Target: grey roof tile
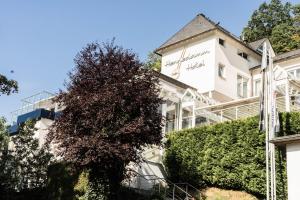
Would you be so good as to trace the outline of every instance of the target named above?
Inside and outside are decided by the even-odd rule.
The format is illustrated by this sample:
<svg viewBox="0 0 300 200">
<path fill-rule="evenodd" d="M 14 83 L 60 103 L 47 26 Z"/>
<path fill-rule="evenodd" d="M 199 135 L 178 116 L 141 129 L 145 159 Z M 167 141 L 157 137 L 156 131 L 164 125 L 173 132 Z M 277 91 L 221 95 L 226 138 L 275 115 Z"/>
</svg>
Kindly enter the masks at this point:
<svg viewBox="0 0 300 200">
<path fill-rule="evenodd" d="M 198 14 L 195 18 L 186 25 L 176 33 L 168 40 L 157 49 L 161 49 L 176 43 L 194 36 L 205 32 L 216 28 L 215 24 L 208 20 L 207 19 L 203 14 Z"/>
<path fill-rule="evenodd" d="M 249 46 L 256 50 L 262 45 L 265 40 L 269 40 L 266 38 L 265 38 L 252 42 L 249 43 Z"/>
<path fill-rule="evenodd" d="M 280 54 L 275 56 L 273 60 L 275 64 L 276 63 L 281 62 L 281 61 L 295 58 L 300 57 L 300 49 L 298 49 L 288 52 Z M 252 70 L 256 69 L 262 66 L 260 65 L 256 65 L 258 66 L 253 66 L 248 69 Z"/>
<path fill-rule="evenodd" d="M 217 29 L 221 31 L 227 35 L 240 43 L 251 50 L 260 55 L 260 52 L 256 51 L 256 49 L 254 49 L 249 45 L 243 41 L 238 37 L 234 35 L 224 28 L 219 25 L 220 24 L 214 22 L 208 18 L 203 14 L 198 14 L 197 16 L 181 29 L 176 33 L 168 40 L 157 49 L 154 51 L 157 53 L 161 50 L 165 48 L 185 40 L 198 35 Z"/>
<path fill-rule="evenodd" d="M 276 56 L 275 55 L 274 62 L 282 61 L 281 60 L 297 57 L 300 56 L 300 49 L 298 49 L 285 53 L 280 54 Z"/>
</svg>

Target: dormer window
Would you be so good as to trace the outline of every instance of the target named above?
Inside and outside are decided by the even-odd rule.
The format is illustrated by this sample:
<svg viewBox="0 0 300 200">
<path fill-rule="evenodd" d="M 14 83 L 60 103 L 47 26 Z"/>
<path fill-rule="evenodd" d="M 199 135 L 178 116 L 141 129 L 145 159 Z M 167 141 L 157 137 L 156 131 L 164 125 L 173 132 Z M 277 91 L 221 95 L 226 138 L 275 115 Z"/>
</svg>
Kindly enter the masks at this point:
<svg viewBox="0 0 300 200">
<path fill-rule="evenodd" d="M 263 46 L 261 46 L 256 50 L 262 54 L 263 52 Z"/>
<path fill-rule="evenodd" d="M 220 38 L 219 39 L 219 44 L 223 46 L 225 46 L 225 40 L 224 40 Z"/>
<path fill-rule="evenodd" d="M 247 60 L 248 60 L 248 54 L 244 52 L 238 52 L 238 55 L 242 57 Z"/>
</svg>

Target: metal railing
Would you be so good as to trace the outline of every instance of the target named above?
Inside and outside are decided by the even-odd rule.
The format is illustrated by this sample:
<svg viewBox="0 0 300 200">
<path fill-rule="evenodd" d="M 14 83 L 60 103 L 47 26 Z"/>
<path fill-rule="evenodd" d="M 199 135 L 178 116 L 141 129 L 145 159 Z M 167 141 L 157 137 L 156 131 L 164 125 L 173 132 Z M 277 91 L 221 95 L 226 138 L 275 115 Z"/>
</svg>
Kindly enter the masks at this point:
<svg viewBox="0 0 300 200">
<path fill-rule="evenodd" d="M 29 97 L 25 98 L 21 100 L 23 104 L 21 108 L 12 112 L 11 113 L 11 124 L 15 124 L 17 120 L 17 117 L 24 114 L 35 110 L 42 107 L 43 102 L 47 101 L 54 97 L 55 95 L 46 91 L 42 91 L 42 92 L 36 94 Z"/>
<path fill-rule="evenodd" d="M 141 178 L 149 182 L 152 182 L 153 185 L 152 192 L 158 192 L 159 194 L 163 194 L 163 195 L 165 199 L 180 200 L 199 200 L 201 199 L 201 195 L 200 190 L 197 189 L 193 186 L 187 183 L 174 183 L 166 179 L 158 177 L 159 176 L 153 175 L 143 175 L 131 169 L 130 173 L 134 175 L 135 175 L 136 178 Z M 137 189 L 142 190 L 142 189 L 139 184 Z M 192 190 L 190 188 L 194 189 L 193 190 L 193 194 L 189 192 Z M 130 184 L 129 182 L 129 186 L 130 188 Z"/>
<path fill-rule="evenodd" d="M 252 98 L 243 100 L 243 101 L 239 100 L 238 102 L 232 102 L 224 103 L 224 105 L 218 105 L 210 106 L 202 108 L 195 108 L 195 114 L 194 118 L 190 117 L 183 117 L 181 122 L 182 124 L 182 129 L 193 128 L 198 126 L 209 125 L 232 120 L 243 119 L 259 115 L 260 104 L 258 96 Z M 300 96 L 299 95 L 295 96 L 290 96 L 289 106 L 291 111 L 300 111 Z M 281 97 L 277 97 L 277 108 L 279 112 L 285 112 L 287 107 L 284 96 L 279 96 Z M 170 132 L 176 130 L 176 128 L 172 129 L 166 127 L 166 132 Z M 196 120 L 193 124 L 192 120 Z"/>
</svg>

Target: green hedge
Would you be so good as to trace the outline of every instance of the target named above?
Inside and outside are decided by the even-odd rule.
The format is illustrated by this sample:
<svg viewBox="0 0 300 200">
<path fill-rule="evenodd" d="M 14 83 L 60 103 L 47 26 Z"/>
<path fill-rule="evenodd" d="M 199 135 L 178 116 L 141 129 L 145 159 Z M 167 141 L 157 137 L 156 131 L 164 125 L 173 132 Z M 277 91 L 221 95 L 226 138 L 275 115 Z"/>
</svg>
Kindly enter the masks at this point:
<svg viewBox="0 0 300 200">
<path fill-rule="evenodd" d="M 289 135 L 300 134 L 300 113 L 298 112 L 293 112 L 289 113 L 282 113 L 279 115 L 280 127 L 280 133 L 278 133 L 278 136 L 285 136 Z"/>
<path fill-rule="evenodd" d="M 230 189 L 241 190 L 253 194 L 259 198 L 265 198 L 265 134 L 258 131 L 258 117 L 253 117 L 243 120 L 239 120 L 216 124 L 216 125 L 200 127 L 192 129 L 188 129 L 172 133 L 168 135 L 168 140 L 166 144 L 166 152 L 164 161 L 170 179 L 175 182 L 188 182 L 201 187 L 214 186 L 226 189 Z M 286 165 L 283 149 L 276 149 L 277 173 L 277 193 L 280 199 L 286 199 Z M 281 129 L 279 136 L 300 133 L 300 113 L 280 113 Z"/>
</svg>

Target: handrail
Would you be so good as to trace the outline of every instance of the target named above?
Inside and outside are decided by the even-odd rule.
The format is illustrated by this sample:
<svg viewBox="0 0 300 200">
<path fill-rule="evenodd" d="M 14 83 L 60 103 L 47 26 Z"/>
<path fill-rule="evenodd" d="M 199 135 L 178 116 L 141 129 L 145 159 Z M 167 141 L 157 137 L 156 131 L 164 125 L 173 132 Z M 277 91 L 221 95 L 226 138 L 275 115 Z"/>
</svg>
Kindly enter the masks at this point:
<svg viewBox="0 0 300 200">
<path fill-rule="evenodd" d="M 195 190 L 200 193 L 201 191 L 200 190 L 196 188 L 192 185 L 188 183 L 184 182 L 185 183 L 174 183 L 177 185 L 187 185 L 194 189 Z"/>
<path fill-rule="evenodd" d="M 143 175 L 139 173 L 134 170 L 130 169 L 130 171 L 135 173 L 136 174 L 140 177 L 141 177 L 146 180 L 151 181 L 160 180 L 164 182 L 168 185 L 172 185 L 173 187 L 174 188 L 175 188 L 187 195 L 188 198 L 192 198 L 193 196 L 186 191 L 184 190 L 180 187 L 174 183 L 164 178 L 161 178 L 155 175 Z M 154 177 L 156 178 L 151 178 L 149 179 L 145 177 L 147 177 Z"/>
<path fill-rule="evenodd" d="M 187 191 L 191 191 L 188 189 L 191 188 L 193 192 L 191 192 L 195 195 L 194 191 L 195 192 L 197 192 L 195 193 L 199 195 L 197 195 L 200 199 L 201 197 L 201 191 L 200 190 L 196 188 L 192 185 L 186 182 L 182 183 L 174 183 L 177 185 L 181 185 L 185 186 Z"/>
</svg>

